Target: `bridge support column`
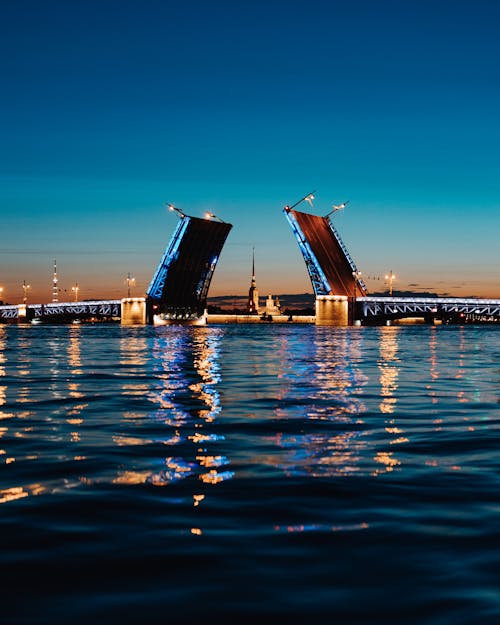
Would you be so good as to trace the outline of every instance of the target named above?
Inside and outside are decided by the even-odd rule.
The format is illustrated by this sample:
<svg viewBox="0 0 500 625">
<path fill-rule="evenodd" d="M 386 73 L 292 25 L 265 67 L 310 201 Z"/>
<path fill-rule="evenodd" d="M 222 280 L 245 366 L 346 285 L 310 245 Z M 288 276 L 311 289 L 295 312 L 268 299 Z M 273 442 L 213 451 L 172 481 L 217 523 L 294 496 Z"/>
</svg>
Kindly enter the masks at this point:
<svg viewBox="0 0 500 625">
<path fill-rule="evenodd" d="M 121 300 L 121 325 L 146 325 L 146 298 L 125 298 Z"/>
<path fill-rule="evenodd" d="M 326 296 L 316 296 L 316 325 L 347 326 L 349 321 L 348 306 L 348 300 L 347 296 L 341 296 L 330 295 Z"/>
<path fill-rule="evenodd" d="M 19 304 L 17 307 L 17 315 L 18 321 L 23 322 L 25 322 L 27 317 L 27 308 L 26 304 Z"/>
</svg>

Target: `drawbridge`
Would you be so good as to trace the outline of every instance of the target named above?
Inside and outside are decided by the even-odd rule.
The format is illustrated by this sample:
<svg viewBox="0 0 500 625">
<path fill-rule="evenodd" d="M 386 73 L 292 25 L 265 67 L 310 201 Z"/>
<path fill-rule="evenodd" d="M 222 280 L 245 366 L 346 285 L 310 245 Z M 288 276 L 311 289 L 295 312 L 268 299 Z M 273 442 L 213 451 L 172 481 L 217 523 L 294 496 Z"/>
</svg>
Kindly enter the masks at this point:
<svg viewBox="0 0 500 625">
<path fill-rule="evenodd" d="M 195 320 L 201 317 L 205 311 L 209 286 L 221 252 L 232 225 L 216 218 L 211 214 L 205 219 L 185 215 L 180 209 L 170 206 L 171 210 L 176 210 L 180 216 L 178 224 L 162 257 L 147 291 L 147 298 L 150 321 L 160 319 L 166 321 L 184 321 Z"/>
<path fill-rule="evenodd" d="M 367 292 L 366 287 L 349 253 L 338 232 L 328 216 L 324 217 L 302 212 L 286 206 L 283 210 L 302 253 L 316 297 L 325 296 L 359 297 L 366 296 Z"/>
</svg>

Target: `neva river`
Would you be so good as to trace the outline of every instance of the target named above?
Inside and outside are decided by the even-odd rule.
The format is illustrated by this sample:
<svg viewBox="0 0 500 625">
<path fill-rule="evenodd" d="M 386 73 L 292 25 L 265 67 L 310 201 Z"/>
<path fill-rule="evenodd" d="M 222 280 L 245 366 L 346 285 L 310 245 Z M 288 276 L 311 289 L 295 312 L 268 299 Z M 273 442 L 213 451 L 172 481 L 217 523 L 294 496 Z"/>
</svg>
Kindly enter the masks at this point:
<svg viewBox="0 0 500 625">
<path fill-rule="evenodd" d="M 429 327 L 339 328 L 266 324 L 198 328 L 94 326 L 0 326 L 0 504 L 1 622 L 5 624 L 174 624 L 207 623 L 314 624 L 491 625 L 500 623 L 500 410 L 500 333 L 496 327 Z"/>
</svg>

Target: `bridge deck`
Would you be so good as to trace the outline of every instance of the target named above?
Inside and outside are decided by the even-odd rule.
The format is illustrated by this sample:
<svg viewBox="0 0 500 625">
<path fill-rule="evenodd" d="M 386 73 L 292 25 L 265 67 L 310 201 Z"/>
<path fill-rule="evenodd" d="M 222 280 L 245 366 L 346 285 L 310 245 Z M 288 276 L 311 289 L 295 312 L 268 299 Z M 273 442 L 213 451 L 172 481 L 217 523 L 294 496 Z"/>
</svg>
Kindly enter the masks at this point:
<svg viewBox="0 0 500 625">
<path fill-rule="evenodd" d="M 356 302 L 360 305 L 364 316 L 382 316 L 414 314 L 421 313 L 425 314 L 444 313 L 450 314 L 455 313 L 474 314 L 500 317 L 500 299 L 493 299 L 426 297 L 422 298 L 416 297 L 384 297 L 364 296 L 356 298 Z"/>
<path fill-rule="evenodd" d="M 205 308 L 209 285 L 221 251 L 232 225 L 227 223 L 183 215 L 165 251 L 147 291 L 148 298 L 153 301 L 159 312 L 175 311 L 179 310 L 202 313 Z"/>
<path fill-rule="evenodd" d="M 102 317 L 120 317 L 122 300 L 94 300 L 90 301 L 62 302 L 52 302 L 44 304 L 27 304 L 25 310 L 28 317 L 39 317 L 74 316 L 96 315 Z M 0 307 L 0 319 L 16 319 L 20 317 L 20 307 L 24 313 L 24 307 L 17 305 L 4 305 Z"/>
<path fill-rule="evenodd" d="M 339 234 L 333 226 L 328 218 L 290 209 L 285 207 L 284 212 L 291 226 L 305 260 L 315 294 L 321 295 L 361 296 L 367 294 L 363 282 L 353 274 L 357 273 L 356 267 L 346 247 L 342 241 Z"/>
</svg>

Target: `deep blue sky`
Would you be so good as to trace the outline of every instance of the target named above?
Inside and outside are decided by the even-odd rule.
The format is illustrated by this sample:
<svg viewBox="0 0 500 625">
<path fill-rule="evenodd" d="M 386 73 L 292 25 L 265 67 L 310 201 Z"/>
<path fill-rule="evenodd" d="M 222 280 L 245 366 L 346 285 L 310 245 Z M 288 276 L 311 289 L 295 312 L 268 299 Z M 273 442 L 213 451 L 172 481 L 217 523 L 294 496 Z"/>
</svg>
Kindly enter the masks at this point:
<svg viewBox="0 0 500 625">
<path fill-rule="evenodd" d="M 316 188 L 315 212 L 326 214 L 333 204 L 349 199 L 348 209 L 335 222 L 364 276 L 382 276 L 391 269 L 399 276 L 394 287 L 432 288 L 442 293 L 499 296 L 500 156 L 500 3 L 491 1 L 306 1 L 190 2 L 106 0 L 0 0 L 0 47 L 2 94 L 0 101 L 0 283 L 9 302 L 21 299 L 23 278 L 32 285 L 32 300 L 50 301 L 52 261 L 57 258 L 62 288 L 79 282 L 82 298 L 124 295 L 127 271 L 137 278 L 136 294 L 143 294 L 175 226 L 176 217 L 165 210 L 166 200 L 199 217 L 207 208 L 234 224 L 217 268 L 210 294 L 244 293 L 249 285 L 252 245 L 256 248 L 258 286 L 262 294 L 312 291 L 303 260 L 280 209 Z M 367 279 L 372 290 L 383 288 L 383 281 Z"/>
</svg>

